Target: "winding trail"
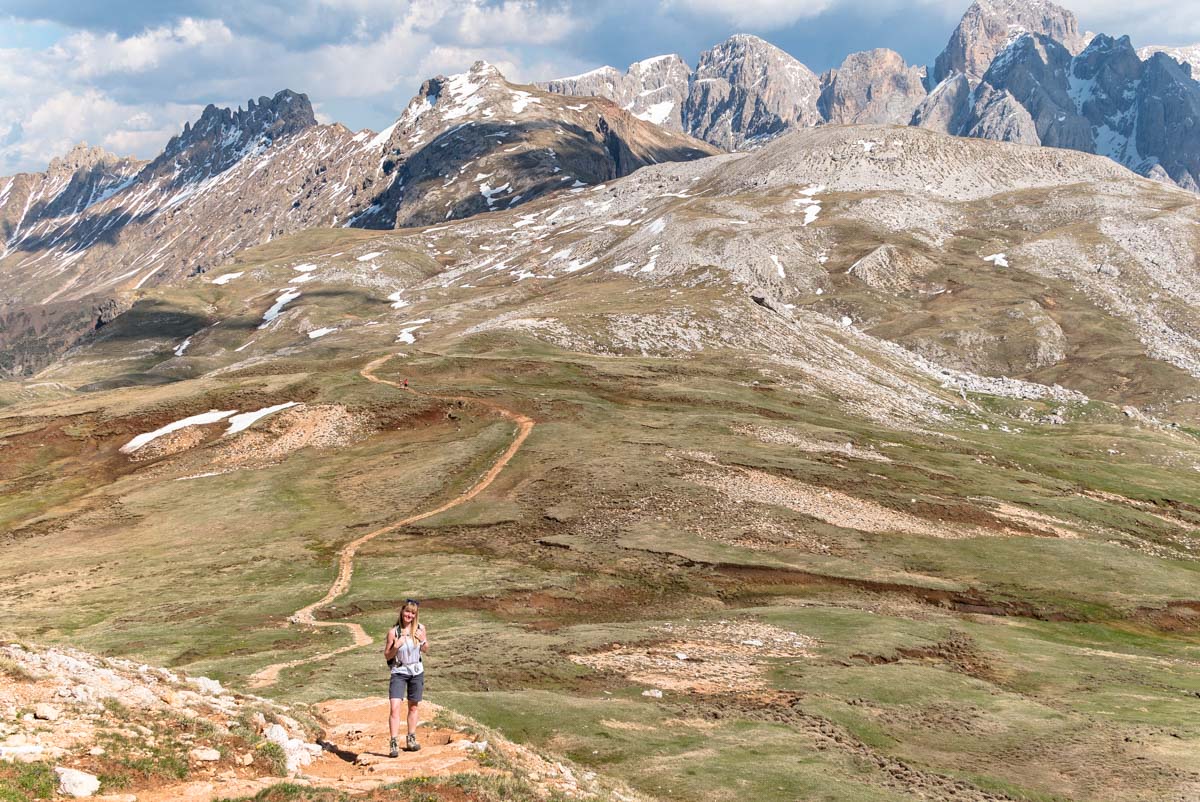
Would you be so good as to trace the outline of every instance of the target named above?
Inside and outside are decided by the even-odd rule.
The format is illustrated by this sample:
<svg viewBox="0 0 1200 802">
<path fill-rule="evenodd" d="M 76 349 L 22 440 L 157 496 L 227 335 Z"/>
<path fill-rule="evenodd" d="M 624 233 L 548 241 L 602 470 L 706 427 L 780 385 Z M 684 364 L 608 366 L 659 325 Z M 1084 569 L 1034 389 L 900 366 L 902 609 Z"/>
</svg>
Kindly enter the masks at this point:
<svg viewBox="0 0 1200 802">
<path fill-rule="evenodd" d="M 339 552 L 338 575 L 324 597 L 297 611 L 288 619 L 289 623 L 320 627 L 343 627 L 351 633 L 354 642 L 332 651 L 287 662 L 267 666 L 250 676 L 250 687 L 259 688 L 274 684 L 282 671 L 302 665 L 318 662 L 373 643 L 373 638 L 356 622 L 316 621 L 314 614 L 316 610 L 331 603 L 348 590 L 353 572 L 355 554 L 362 545 L 377 537 L 440 514 L 471 500 L 493 483 L 503 469 L 517 453 L 535 426 L 531 418 L 495 403 L 478 398 L 462 396 L 442 396 L 423 394 L 394 382 L 377 377 L 374 372 L 392 357 L 388 355 L 371 362 L 360 371 L 360 375 L 370 382 L 388 385 L 421 397 L 480 405 L 516 423 L 518 430 L 514 440 L 483 476 L 468 489 L 451 500 L 433 509 L 407 517 L 365 534 L 347 544 Z"/>
</svg>

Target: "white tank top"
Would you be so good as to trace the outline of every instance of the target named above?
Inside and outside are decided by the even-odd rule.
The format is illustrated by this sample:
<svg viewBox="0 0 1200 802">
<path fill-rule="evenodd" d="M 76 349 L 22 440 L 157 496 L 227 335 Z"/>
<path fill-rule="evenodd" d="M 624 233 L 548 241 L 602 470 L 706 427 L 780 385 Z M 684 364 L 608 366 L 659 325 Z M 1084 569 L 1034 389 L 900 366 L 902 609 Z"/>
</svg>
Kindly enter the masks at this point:
<svg viewBox="0 0 1200 802">
<path fill-rule="evenodd" d="M 423 674 L 423 665 L 421 660 L 420 645 L 418 641 L 406 634 L 402 636 L 398 633 L 400 628 L 396 628 L 398 639 L 400 644 L 391 673 L 412 676 Z"/>
</svg>

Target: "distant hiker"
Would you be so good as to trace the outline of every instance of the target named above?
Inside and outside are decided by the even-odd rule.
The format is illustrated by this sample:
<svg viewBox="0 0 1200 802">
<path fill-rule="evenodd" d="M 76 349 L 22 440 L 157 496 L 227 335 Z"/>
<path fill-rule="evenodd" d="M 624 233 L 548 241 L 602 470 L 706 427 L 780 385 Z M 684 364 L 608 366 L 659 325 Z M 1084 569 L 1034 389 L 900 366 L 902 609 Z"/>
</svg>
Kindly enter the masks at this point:
<svg viewBox="0 0 1200 802">
<path fill-rule="evenodd" d="M 403 387 L 408 390 L 409 384 L 407 378 L 406 377 L 403 381 Z"/>
<path fill-rule="evenodd" d="M 419 623 L 419 601 L 410 598 L 406 600 L 399 613 L 395 626 L 388 631 L 384 652 L 390 671 L 389 696 L 390 705 L 389 720 L 390 744 L 390 757 L 398 757 L 399 749 L 397 743 L 403 703 L 407 697 L 407 734 L 405 750 L 415 752 L 421 748 L 415 735 L 419 720 L 418 707 L 423 695 L 424 675 L 422 655 L 428 651 L 428 641 L 425 627 Z"/>
</svg>

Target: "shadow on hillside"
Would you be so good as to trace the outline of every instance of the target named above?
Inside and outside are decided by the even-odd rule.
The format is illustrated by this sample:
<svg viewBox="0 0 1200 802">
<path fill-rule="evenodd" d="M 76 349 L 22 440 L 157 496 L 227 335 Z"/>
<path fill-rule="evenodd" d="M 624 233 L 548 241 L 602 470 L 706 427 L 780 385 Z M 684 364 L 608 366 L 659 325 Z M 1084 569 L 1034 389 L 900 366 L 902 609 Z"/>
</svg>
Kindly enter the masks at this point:
<svg viewBox="0 0 1200 802">
<path fill-rule="evenodd" d="M 49 231 L 35 238 L 23 238 L 14 244 L 17 252 L 34 252 L 47 250 L 53 247 L 65 247 L 68 252 L 77 252 L 98 244 L 115 244 L 124 228 L 132 223 L 141 223 L 150 219 L 157 212 L 157 208 L 135 215 L 123 207 L 96 215 L 65 219 Z"/>
<path fill-rule="evenodd" d="M 622 177 L 652 163 L 689 160 L 710 155 L 700 150 L 681 146 L 662 147 L 648 146 L 648 160 L 634 154 L 625 141 L 604 120 L 594 129 L 562 120 L 537 120 L 514 124 L 472 122 L 445 132 L 405 159 L 400 153 L 391 157 L 397 164 L 391 184 L 370 199 L 377 212 L 352 222 L 353 227 L 379 229 L 433 225 L 493 211 L 502 211 L 573 184 L 577 180 L 587 184 L 596 184 Z M 478 191 L 484 181 L 493 189 L 508 182 L 510 189 L 492 195 L 492 203 L 479 191 L 450 200 L 450 204 L 431 207 L 420 203 L 424 198 L 462 182 L 473 183 Z M 493 159 L 486 167 L 488 178 L 478 178 L 482 173 L 472 167 L 478 160 L 498 155 L 504 160 L 500 165 Z M 509 154 L 514 145 L 523 149 Z"/>
<path fill-rule="evenodd" d="M 106 342 L 140 340 L 158 338 L 183 339 L 212 324 L 213 320 L 195 312 L 185 311 L 159 299 L 142 299 L 109 322 L 97 325 L 93 332 L 80 342 L 81 346 L 99 345 Z"/>
</svg>

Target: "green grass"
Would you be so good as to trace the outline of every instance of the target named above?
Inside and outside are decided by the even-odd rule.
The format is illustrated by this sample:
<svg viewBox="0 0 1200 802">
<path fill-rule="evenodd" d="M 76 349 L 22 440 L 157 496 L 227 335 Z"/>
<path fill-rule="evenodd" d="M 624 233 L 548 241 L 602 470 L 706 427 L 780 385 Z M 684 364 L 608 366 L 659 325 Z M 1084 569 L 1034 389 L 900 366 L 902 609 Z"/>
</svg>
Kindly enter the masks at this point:
<svg viewBox="0 0 1200 802">
<path fill-rule="evenodd" d="M 444 799 L 469 799 L 473 802 L 560 802 L 566 798 L 555 792 L 545 795 L 525 780 L 513 777 L 470 774 L 460 774 L 432 779 L 418 777 L 398 783 L 385 785 L 364 795 L 351 795 L 327 788 L 282 783 L 263 790 L 253 796 L 220 799 L 216 802 L 350 802 L 357 799 L 366 802 L 437 802 Z M 584 802 L 600 802 L 601 798 L 584 795 L 569 797 Z"/>
<path fill-rule="evenodd" d="M 1163 748 L 1136 740 L 1149 728 L 1171 729 L 1185 746 L 1200 742 L 1200 722 L 1184 701 L 1200 688 L 1185 668 L 1200 658 L 1196 629 L 1156 630 L 1137 609 L 1195 597 L 1196 567 L 1183 545 L 1200 525 L 1200 491 L 1184 471 L 1200 454 L 1192 435 L 1135 426 L 1103 403 L 1071 407 L 1066 426 L 1041 427 L 1019 420 L 1028 408 L 1041 415 L 1052 405 L 979 398 L 940 433 L 897 428 L 849 414 L 839 400 L 807 391 L 802 371 L 735 352 L 704 352 L 688 360 L 578 355 L 524 336 L 495 333 L 423 339 L 380 372 L 437 393 L 485 396 L 535 416 L 535 433 L 496 483 L 473 502 L 371 542 L 361 550 L 349 592 L 331 608 L 380 639 L 406 596 L 420 597 L 433 648 L 427 661 L 429 697 L 511 737 L 665 799 L 907 799 L 919 790 L 893 784 L 879 759 L 1029 799 L 1118 799 L 1138 777 L 1134 757 L 1159 767 Z M 41 518 L 0 544 L 0 631 L 186 668 L 237 685 L 266 664 L 328 650 L 347 642 L 344 632 L 288 627 L 286 616 L 325 593 L 342 544 L 468 488 L 506 446 L 513 428 L 478 409 L 418 401 L 356 377 L 367 358 L 397 349 L 386 326 L 365 328 L 352 349 L 332 336 L 310 351 L 296 330 L 254 331 L 263 300 L 307 248 L 331 253 L 367 239 L 329 232 L 263 246 L 239 283 L 197 289 L 180 307 L 210 304 L 223 322 L 193 343 L 195 364 L 161 387 L 77 394 L 39 406 L 0 408 L 0 435 L 9 443 L 40 437 L 53 445 L 21 451 L 23 487 L 0 494 L 0 523 Z M 375 436 L 339 450 L 302 449 L 275 465 L 177 482 L 178 474 L 203 472 L 202 453 L 133 468 L 113 454 L 141 422 L 234 403 L 240 408 L 292 398 L 352 406 L 379 423 Z M 665 621 L 707 622 L 746 617 L 816 638 L 811 658 L 763 661 L 760 695 L 670 691 L 662 701 L 640 696 L 645 684 L 572 663 L 571 655 L 660 639 Z M 689 479 L 681 451 L 708 451 L 723 465 L 763 471 L 934 520 L 984 527 L 1001 501 L 1059 519 L 1080 537 L 1008 536 L 950 539 L 848 530 L 777 505 L 735 502 Z M 265 695 L 294 702 L 382 694 L 386 679 L 378 644 L 288 671 Z M 324 297 L 305 313 L 314 324 L 389 314 L 380 292 L 357 289 Z M 600 333 L 599 313 L 652 310 L 650 299 L 579 290 L 572 326 Z M 777 427 L 804 439 L 873 449 L 889 462 L 762 442 L 738 431 L 743 426 Z M 977 615 L 939 605 L 927 590 L 963 593 L 1069 620 Z M 169 749 L 114 768 L 107 786 L 184 772 Z M 969 642 L 986 670 L 973 675 L 946 657 L 919 655 L 954 638 Z M 454 787 L 482 799 L 520 798 L 527 791 L 460 777 Z M 341 800 L 334 792 L 282 784 L 259 795 L 262 800 Z M 97 363 L 61 365 L 58 378 L 97 382 L 104 369 Z M 233 351 L 254 335 L 280 354 L 268 364 Z M 1081 764 L 1080 779 L 1057 777 L 1050 756 L 1062 752 Z M 417 783 L 375 793 L 419 800 L 442 790 Z M 1145 780 L 1144 794 L 1171 795 L 1170 773 Z M 825 551 L 765 537 L 768 531 L 801 534 Z M 199 379 L 186 376 L 245 359 L 239 370 Z M 389 271 L 430 269 L 423 259 L 407 258 Z M 1154 507 L 1115 503 L 1096 494 L 1114 493 Z M 463 329 L 483 312 L 464 310 Z M 1114 759 L 1109 743 L 1131 744 Z M 264 766 L 280 757 L 258 749 Z"/>
<path fill-rule="evenodd" d="M 33 799 L 48 799 L 54 797 L 58 781 L 51 765 L 41 762 L 31 763 L 0 763 L 0 802 L 26 802 Z"/>
</svg>

